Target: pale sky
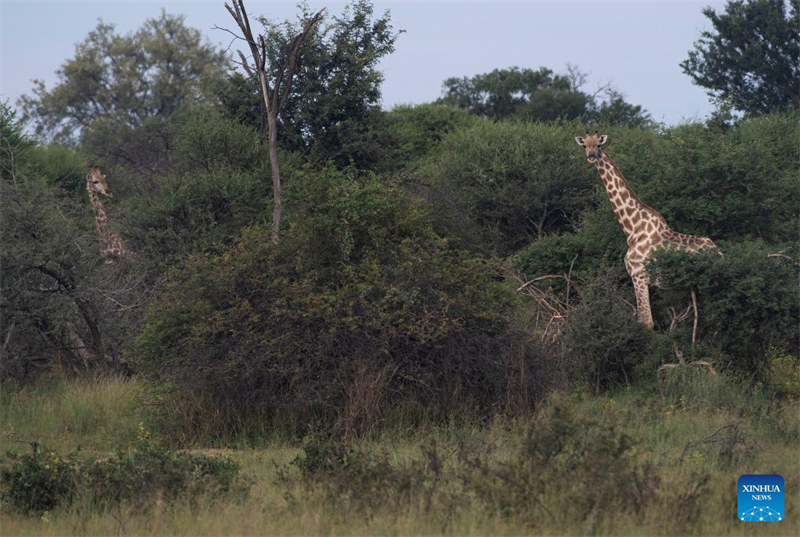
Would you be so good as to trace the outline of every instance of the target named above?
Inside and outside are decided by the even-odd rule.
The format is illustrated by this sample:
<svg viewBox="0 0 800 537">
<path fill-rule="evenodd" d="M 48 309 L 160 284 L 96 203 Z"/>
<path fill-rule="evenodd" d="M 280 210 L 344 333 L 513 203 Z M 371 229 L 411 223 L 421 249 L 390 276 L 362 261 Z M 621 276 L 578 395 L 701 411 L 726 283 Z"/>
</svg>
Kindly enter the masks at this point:
<svg viewBox="0 0 800 537">
<path fill-rule="evenodd" d="M 504 67 L 536 68 L 547 67 L 562 74 L 570 63 L 589 75 L 584 91 L 593 92 L 599 85 L 609 83 L 624 94 L 628 102 L 644 106 L 654 119 L 669 125 L 706 118 L 713 108 L 704 90 L 692 84 L 679 66 L 702 31 L 710 29 L 710 23 L 701 10 L 709 5 L 719 12 L 724 9 L 724 1 L 550 1 L 524 0 L 504 2 L 474 1 L 394 1 L 374 1 L 376 15 L 389 10 L 394 28 L 406 30 L 396 42 L 396 51 L 381 62 L 380 69 L 384 72 L 383 107 L 388 109 L 398 104 L 431 102 L 442 95 L 442 82 L 449 77 L 471 76 Z M 135 32 L 147 18 L 159 17 L 162 7 L 170 14 L 185 13 L 187 25 L 200 29 L 211 41 L 226 47 L 231 39 L 213 26 L 234 27 L 223 0 L 142 0 L 136 1 L 0 0 L 0 98 L 15 104 L 21 94 L 31 94 L 33 79 L 42 79 L 50 89 L 56 81 L 55 71 L 68 59 L 74 57 L 75 48 L 101 20 L 115 25 L 118 33 Z M 297 1 L 244 1 L 249 13 L 280 21 L 297 16 Z M 323 7 L 339 15 L 346 2 L 313 0 L 308 2 L 313 11 Z"/>
</svg>

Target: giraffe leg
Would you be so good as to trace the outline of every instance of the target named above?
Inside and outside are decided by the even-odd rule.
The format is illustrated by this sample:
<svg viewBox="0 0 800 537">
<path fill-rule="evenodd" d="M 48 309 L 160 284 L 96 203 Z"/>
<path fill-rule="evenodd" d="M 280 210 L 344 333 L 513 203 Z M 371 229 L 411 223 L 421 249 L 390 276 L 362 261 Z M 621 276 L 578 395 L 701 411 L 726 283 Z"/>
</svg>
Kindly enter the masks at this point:
<svg viewBox="0 0 800 537">
<path fill-rule="evenodd" d="M 637 313 L 638 321 L 647 327 L 652 328 L 654 324 L 650 304 L 648 281 L 648 277 L 639 275 L 632 278 L 637 302 Z"/>
<path fill-rule="evenodd" d="M 645 257 L 637 251 L 629 249 L 624 258 L 626 268 L 632 279 L 637 303 L 637 318 L 639 322 L 651 329 L 654 325 L 650 306 L 649 291 L 649 276 L 645 270 L 643 261 Z"/>
</svg>

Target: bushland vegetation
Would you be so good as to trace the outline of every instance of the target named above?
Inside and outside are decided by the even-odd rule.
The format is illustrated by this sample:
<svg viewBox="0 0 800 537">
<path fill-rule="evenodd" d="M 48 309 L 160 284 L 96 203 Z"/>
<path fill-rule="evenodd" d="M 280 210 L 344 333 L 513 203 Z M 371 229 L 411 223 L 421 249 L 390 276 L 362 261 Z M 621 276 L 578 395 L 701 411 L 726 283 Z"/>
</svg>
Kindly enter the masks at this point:
<svg viewBox="0 0 800 537">
<path fill-rule="evenodd" d="M 643 110 L 621 99 L 595 103 L 566 77 L 543 68 L 527 97 L 503 117 L 483 106 L 509 87 L 484 87 L 491 77 L 448 81 L 442 102 L 381 111 L 377 59 L 391 52 L 398 34 L 363 1 L 353 12 L 323 23 L 304 41 L 295 86 L 279 128 L 283 215 L 280 241 L 270 235 L 272 193 L 256 84 L 221 61 L 207 64 L 205 92 L 173 95 L 168 114 L 124 115 L 62 131 L 77 119 L 57 112 L 78 79 L 68 77 L 49 93 L 40 86 L 24 106 L 50 138 L 29 138 L 14 107 L 3 102 L 0 117 L 3 154 L 0 209 L 1 447 L 15 451 L 1 461 L 2 525 L 20 533 L 344 533 L 640 533 L 648 527 L 675 533 L 733 533 L 733 474 L 777 472 L 797 486 L 797 406 L 800 395 L 800 300 L 797 234 L 800 210 L 800 127 L 795 113 L 779 111 L 737 119 L 721 113 L 705 123 L 654 125 Z M 662 253 L 650 264 L 655 330 L 635 322 L 633 292 L 622 262 L 626 244 L 598 179 L 572 138 L 588 128 L 609 134 L 608 151 L 643 201 L 657 209 L 677 231 L 712 237 L 725 255 Z M 88 163 L 101 166 L 116 196 L 104 200 L 111 223 L 136 256 L 103 260 L 83 187 Z M 295 27 L 268 23 L 264 34 L 277 54 Z M 200 47 L 177 19 L 165 15 L 145 28 L 168 25 L 189 41 L 169 46 Z M 100 57 L 113 29 L 103 25 L 82 47 Z M 544 90 L 558 90 L 581 110 L 553 112 Z M 514 83 L 538 73 L 510 69 L 495 74 Z M 325 69 L 330 88 L 313 84 L 314 69 Z M 225 448 L 228 459 L 194 449 Z M 123 39 L 131 46 L 148 35 L 146 30 Z M 361 37 L 358 51 L 347 47 L 353 31 Z M 528 117 L 547 103 L 547 116 Z M 675 517 L 674 505 L 691 506 Z M 220 518 L 203 514 L 208 504 Z"/>
</svg>

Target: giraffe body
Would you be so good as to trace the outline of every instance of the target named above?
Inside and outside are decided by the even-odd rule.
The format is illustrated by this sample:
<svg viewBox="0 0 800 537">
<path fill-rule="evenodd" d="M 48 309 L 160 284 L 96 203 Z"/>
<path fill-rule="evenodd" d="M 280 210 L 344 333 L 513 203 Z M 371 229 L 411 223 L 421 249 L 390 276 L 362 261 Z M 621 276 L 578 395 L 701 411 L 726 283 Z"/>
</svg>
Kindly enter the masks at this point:
<svg viewBox="0 0 800 537">
<path fill-rule="evenodd" d="M 601 147 L 607 139 L 606 135 L 599 136 L 595 134 L 576 138 L 576 142 L 586 149 L 587 160 L 595 165 L 600 175 L 616 218 L 626 236 L 628 250 L 625 256 L 625 266 L 633 282 L 637 304 L 638 321 L 652 329 L 653 322 L 649 296 L 650 277 L 644 267 L 656 250 L 674 250 L 696 252 L 705 249 L 719 250 L 711 239 L 676 232 L 669 227 L 662 215 L 639 200 L 616 165 L 604 152 Z"/>
<path fill-rule="evenodd" d="M 119 236 L 111 227 L 109 223 L 107 214 L 98 194 L 102 194 L 108 197 L 113 197 L 108 187 L 105 176 L 101 174 L 100 169 L 93 165 L 87 178 L 87 189 L 94 214 L 99 241 L 101 253 L 106 259 L 107 264 L 113 262 L 113 256 L 128 256 L 129 252 Z"/>
</svg>

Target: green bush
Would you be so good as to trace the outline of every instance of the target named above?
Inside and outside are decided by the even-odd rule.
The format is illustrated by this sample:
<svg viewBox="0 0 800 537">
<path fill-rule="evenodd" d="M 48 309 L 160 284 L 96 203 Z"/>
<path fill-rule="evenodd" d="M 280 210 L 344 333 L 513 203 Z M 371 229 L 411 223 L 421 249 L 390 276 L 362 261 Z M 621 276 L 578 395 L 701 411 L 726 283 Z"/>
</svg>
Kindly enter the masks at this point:
<svg viewBox="0 0 800 537">
<path fill-rule="evenodd" d="M 610 267 L 621 284 L 629 280 L 623 261 L 626 249 L 625 237 L 610 209 L 603 205 L 598 209 L 585 212 L 578 230 L 574 233 L 548 234 L 516 252 L 510 259 L 513 266 L 531 278 L 544 275 L 564 275 L 569 274 L 572 280 L 579 285 L 593 278 L 600 267 Z"/>
<path fill-rule="evenodd" d="M 172 133 L 174 140 L 173 158 L 178 169 L 183 173 L 199 172 L 211 173 L 218 170 L 235 171 L 251 170 L 265 163 L 267 154 L 266 147 L 259 144 L 258 133 L 250 127 L 242 124 L 231 118 L 223 117 L 211 107 L 196 106 L 186 109 L 173 120 Z"/>
<path fill-rule="evenodd" d="M 692 255 L 681 252 L 661 252 L 648 269 L 660 282 L 661 288 L 653 300 L 657 313 L 663 318 L 670 307 L 677 309 L 684 308 L 690 299 L 691 290 L 696 289 L 699 310 L 698 337 L 700 342 L 723 353 L 721 366 L 763 380 L 767 374 L 769 357 L 775 348 L 796 356 L 800 350 L 797 328 L 800 324 L 800 292 L 797 287 L 798 269 L 792 259 L 774 255 L 777 249 L 758 242 L 720 243 L 724 257 L 711 252 Z M 688 340 L 692 322 L 685 322 L 681 328 L 684 340 Z"/>
<path fill-rule="evenodd" d="M 575 384 L 587 386 L 596 393 L 606 387 L 630 383 L 635 373 L 650 364 L 655 368 L 654 357 L 657 361 L 657 342 L 653 332 L 647 329 L 636 320 L 632 305 L 624 300 L 626 293 L 616 277 L 616 270 L 600 274 L 581 287 L 581 301 L 569 312 L 564 335 L 564 357 L 569 377 Z"/>
<path fill-rule="evenodd" d="M 654 466 L 640 459 L 637 441 L 611 424 L 577 415 L 569 403 L 559 402 L 557 398 L 527 431 L 523 440 L 508 461 L 495 460 L 485 455 L 459 454 L 466 466 L 465 479 L 468 487 L 491 513 L 532 525 L 543 517 L 561 525 L 568 522 L 595 528 L 605 522 L 609 513 L 631 513 L 640 517 L 662 491 L 659 486 L 660 480 Z"/>
<path fill-rule="evenodd" d="M 800 398 L 800 360 L 797 356 L 788 354 L 780 354 L 769 359 L 769 374 L 770 380 L 779 395 L 795 399 Z"/>
<path fill-rule="evenodd" d="M 33 449 L 33 454 L 23 455 L 9 454 L 11 464 L 3 468 L 0 477 L 3 498 L 7 498 L 16 510 L 25 514 L 35 514 L 68 506 L 79 499 L 101 508 L 106 508 L 124 503 L 138 509 L 150 507 L 160 500 L 170 502 L 180 498 L 192 501 L 202 497 L 213 498 L 223 494 L 245 494 L 249 488 L 247 482 L 240 477 L 238 464 L 228 458 L 171 452 L 146 438 L 147 433 L 143 433 L 138 446 L 128 453 L 119 452 L 109 459 L 87 459 L 79 462 L 76 452 L 64 458 L 51 451 Z"/>
<path fill-rule="evenodd" d="M 354 180 L 339 171 L 308 172 L 302 181 L 293 182 L 287 200 L 292 216 L 279 244 L 273 244 L 266 229 L 257 227 L 246 230 L 238 241 L 217 255 L 194 256 L 172 271 L 161 295 L 151 304 L 143 330 L 137 340 L 137 361 L 147 372 L 172 381 L 225 417 L 264 413 L 293 421 L 300 426 L 320 418 L 343 433 L 367 431 L 389 409 L 407 408 L 441 417 L 466 409 L 489 409 L 506 398 L 513 363 L 530 362 L 534 356 L 524 337 L 511 323 L 518 301 L 487 263 L 456 250 L 430 232 L 424 212 L 414 203 L 370 177 Z M 227 425 L 221 424 L 219 434 L 228 434 Z"/>
<path fill-rule="evenodd" d="M 295 505 L 308 500 L 309 494 L 318 495 L 323 502 L 336 506 L 336 511 L 343 517 L 357 516 L 363 518 L 374 518 L 379 512 L 394 517 L 410 508 L 416 508 L 421 504 L 430 507 L 432 498 L 437 491 L 442 471 L 440 456 L 436 448 L 423 448 L 423 459 L 415 459 L 403 464 L 393 464 L 387 451 L 373 452 L 363 447 L 340 443 L 330 438 L 317 434 L 307 438 L 303 445 L 303 455 L 295 458 L 288 467 L 279 468 L 278 483 L 287 488 L 287 499 Z M 292 466 L 300 471 L 299 479 L 295 478 Z"/>
<path fill-rule="evenodd" d="M 155 443 L 143 440 L 137 448 L 128 453 L 120 453 L 108 459 L 87 462 L 81 468 L 84 485 L 89 492 L 91 502 L 100 507 L 107 507 L 123 503 L 143 508 L 153 505 L 158 499 L 168 502 L 181 498 L 193 501 L 201 497 L 212 498 L 227 494 L 243 494 L 247 489 L 246 483 L 240 480 L 238 464 L 229 458 L 208 456 L 179 452 L 171 452 Z"/>
<path fill-rule="evenodd" d="M 131 248 L 141 256 L 151 261 L 172 263 L 192 252 L 215 251 L 219 246 L 237 236 L 242 228 L 262 219 L 270 202 L 269 187 L 263 176 L 253 172 L 233 171 L 228 169 L 215 167 L 211 172 L 198 170 L 184 175 L 171 175 L 163 178 L 157 193 L 140 196 L 128 200 L 125 226 Z"/>
<path fill-rule="evenodd" d="M 455 107 L 432 104 L 414 105 L 398 105 L 388 113 L 388 118 L 391 132 L 400 142 L 401 163 L 412 163 L 431 154 L 445 135 L 455 130 L 463 129 L 481 122 L 479 118 L 465 110 Z"/>
<path fill-rule="evenodd" d="M 428 162 L 415 173 L 414 180 L 424 187 L 423 192 L 434 208 L 437 228 L 445 235 L 457 240 L 458 244 L 481 253 L 507 255 L 548 233 L 575 230 L 581 212 L 598 200 L 595 193 L 599 181 L 574 142 L 574 137 L 584 126 L 576 122 L 560 124 L 514 123 L 497 123 L 481 122 L 472 127 L 456 130 L 446 136 Z"/>
<path fill-rule="evenodd" d="M 34 446 L 33 454 L 18 456 L 9 452 L 8 457 L 15 462 L 10 468 L 4 467 L 0 473 L 0 484 L 2 484 L 2 498 L 9 501 L 16 511 L 26 514 L 38 514 L 70 503 L 78 488 L 80 476 L 80 466 L 73 455 L 63 458 L 52 452 L 38 450 L 38 446 Z"/>
</svg>

